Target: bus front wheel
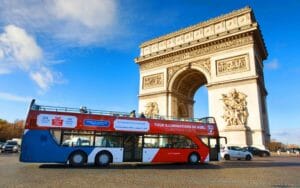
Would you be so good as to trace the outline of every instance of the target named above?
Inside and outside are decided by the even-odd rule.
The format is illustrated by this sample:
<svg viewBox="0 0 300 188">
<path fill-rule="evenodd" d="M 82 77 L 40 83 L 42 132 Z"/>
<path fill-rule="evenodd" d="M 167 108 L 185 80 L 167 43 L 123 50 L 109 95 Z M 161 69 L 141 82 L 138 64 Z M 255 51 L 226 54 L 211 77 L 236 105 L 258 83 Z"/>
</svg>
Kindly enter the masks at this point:
<svg viewBox="0 0 300 188">
<path fill-rule="evenodd" d="M 87 157 L 85 153 L 81 151 L 76 151 L 72 153 L 69 158 L 69 162 L 71 166 L 83 166 L 87 161 Z"/>
<path fill-rule="evenodd" d="M 190 164 L 197 164 L 199 162 L 200 158 L 198 154 L 196 153 L 192 153 L 189 155 L 188 162 Z"/>
<path fill-rule="evenodd" d="M 95 165 L 100 166 L 108 166 L 111 161 L 112 163 L 112 156 L 109 152 L 105 151 L 101 152 L 100 152 L 96 155 L 95 160 Z"/>
</svg>

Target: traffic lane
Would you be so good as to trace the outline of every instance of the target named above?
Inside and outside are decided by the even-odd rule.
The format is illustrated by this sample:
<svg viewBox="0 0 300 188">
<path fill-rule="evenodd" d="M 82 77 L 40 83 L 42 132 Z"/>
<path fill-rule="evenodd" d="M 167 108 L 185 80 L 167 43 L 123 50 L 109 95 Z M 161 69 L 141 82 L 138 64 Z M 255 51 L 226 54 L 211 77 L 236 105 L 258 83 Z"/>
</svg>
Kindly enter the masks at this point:
<svg viewBox="0 0 300 188">
<path fill-rule="evenodd" d="M 299 173 L 300 167 L 300 158 L 284 157 L 256 158 L 252 161 L 230 161 L 214 162 L 209 164 L 201 165 L 171 164 L 156 164 L 152 165 L 142 164 L 132 164 L 112 165 L 107 168 L 99 168 L 91 166 L 76 168 L 70 168 L 64 165 L 27 164 L 18 162 L 18 155 L 12 154 L 0 154 L 0 187 L 52 187 L 56 186 L 75 187 L 147 187 L 233 187 L 300 187 Z"/>
<path fill-rule="evenodd" d="M 269 168 L 278 167 L 300 167 L 300 158 L 292 157 L 294 158 L 288 157 L 269 157 L 261 158 L 263 157 L 258 157 L 251 161 L 239 160 L 235 160 L 211 162 L 206 164 L 192 165 L 184 163 L 161 163 L 157 164 L 137 163 L 128 163 L 112 164 L 107 167 L 99 167 L 92 165 L 81 167 L 70 167 L 69 165 L 59 164 L 41 164 L 38 168 L 74 168 L 85 169 L 83 168 L 92 169 L 213 169 L 236 168 L 255 168 L 262 167 L 266 168 L 271 167 Z"/>
</svg>

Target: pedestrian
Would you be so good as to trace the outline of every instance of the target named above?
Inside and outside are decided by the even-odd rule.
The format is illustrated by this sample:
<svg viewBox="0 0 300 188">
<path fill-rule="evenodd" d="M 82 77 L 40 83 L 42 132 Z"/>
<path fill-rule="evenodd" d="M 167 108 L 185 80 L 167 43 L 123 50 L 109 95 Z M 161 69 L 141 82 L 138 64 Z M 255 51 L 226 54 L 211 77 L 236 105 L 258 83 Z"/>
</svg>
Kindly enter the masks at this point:
<svg viewBox="0 0 300 188">
<path fill-rule="evenodd" d="M 146 118 L 143 112 L 140 114 L 140 118 Z"/>
<path fill-rule="evenodd" d="M 132 110 L 129 115 L 129 117 L 136 117 L 135 110 Z"/>
<path fill-rule="evenodd" d="M 87 113 L 88 112 L 87 107 L 83 106 L 80 107 L 80 112 L 83 113 Z"/>
</svg>

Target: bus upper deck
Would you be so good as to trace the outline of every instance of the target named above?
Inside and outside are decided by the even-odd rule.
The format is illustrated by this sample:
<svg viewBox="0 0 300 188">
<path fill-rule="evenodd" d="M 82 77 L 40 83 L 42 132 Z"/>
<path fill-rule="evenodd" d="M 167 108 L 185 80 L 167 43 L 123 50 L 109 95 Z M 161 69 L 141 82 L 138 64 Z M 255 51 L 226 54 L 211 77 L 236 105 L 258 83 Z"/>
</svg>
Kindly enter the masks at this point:
<svg viewBox="0 0 300 188">
<path fill-rule="evenodd" d="M 104 165 L 113 162 L 123 162 L 127 161 L 144 162 L 189 162 L 193 163 L 202 162 L 206 162 L 219 159 L 219 135 L 217 127 L 213 117 L 197 119 L 191 119 L 182 121 L 172 118 L 160 116 L 149 118 L 143 118 L 129 117 L 129 113 L 112 112 L 86 109 L 58 107 L 37 105 L 33 99 L 30 106 L 25 125 L 25 129 L 21 149 L 20 161 L 25 162 L 37 162 L 68 163 L 74 165 L 81 165 L 90 163 Z"/>
</svg>

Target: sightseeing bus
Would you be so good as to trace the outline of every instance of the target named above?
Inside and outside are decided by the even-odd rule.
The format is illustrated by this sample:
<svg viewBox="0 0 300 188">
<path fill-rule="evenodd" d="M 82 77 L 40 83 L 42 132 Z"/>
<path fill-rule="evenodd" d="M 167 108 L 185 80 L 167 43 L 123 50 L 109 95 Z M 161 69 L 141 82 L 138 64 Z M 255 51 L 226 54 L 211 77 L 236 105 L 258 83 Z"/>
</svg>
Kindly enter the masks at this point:
<svg viewBox="0 0 300 188">
<path fill-rule="evenodd" d="M 22 140 L 20 159 L 21 162 L 54 163 L 61 163 L 68 164 L 72 166 L 81 166 L 89 164 L 100 166 L 106 166 L 112 163 L 133 162 L 156 163 L 188 163 L 195 164 L 218 160 L 220 159 L 220 139 L 217 127 L 214 118 L 209 117 L 198 119 L 182 120 L 178 120 L 165 117 L 145 118 L 130 117 L 127 113 L 112 112 L 83 109 L 36 105 L 34 99 L 31 103 L 25 124 L 25 128 Z"/>
</svg>

